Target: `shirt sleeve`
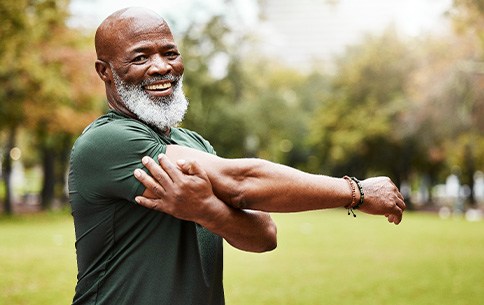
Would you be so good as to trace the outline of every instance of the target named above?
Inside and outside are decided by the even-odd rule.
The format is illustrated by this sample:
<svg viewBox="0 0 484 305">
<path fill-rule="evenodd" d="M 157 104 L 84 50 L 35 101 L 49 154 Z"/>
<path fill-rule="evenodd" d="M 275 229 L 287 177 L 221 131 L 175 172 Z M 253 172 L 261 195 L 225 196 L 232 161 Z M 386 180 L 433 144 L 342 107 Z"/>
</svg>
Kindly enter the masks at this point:
<svg viewBox="0 0 484 305">
<path fill-rule="evenodd" d="M 89 131 L 80 138 L 73 149 L 72 170 L 75 174 L 76 188 L 80 195 L 90 202 L 100 203 L 114 199 L 123 199 L 134 203 L 135 196 L 142 194 L 145 188 L 133 175 L 133 171 L 137 168 L 145 169 L 141 162 L 142 156 L 150 156 L 156 161 L 159 154 L 166 152 L 166 144 L 151 130 L 145 126 L 136 122 L 114 121 Z"/>
</svg>

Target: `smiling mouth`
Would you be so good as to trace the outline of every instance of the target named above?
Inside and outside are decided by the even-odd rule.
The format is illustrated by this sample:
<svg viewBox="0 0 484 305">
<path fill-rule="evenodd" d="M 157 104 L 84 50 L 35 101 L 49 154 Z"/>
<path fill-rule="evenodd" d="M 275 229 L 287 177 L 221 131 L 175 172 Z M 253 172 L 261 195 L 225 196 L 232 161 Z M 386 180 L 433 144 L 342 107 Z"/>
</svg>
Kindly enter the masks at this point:
<svg viewBox="0 0 484 305">
<path fill-rule="evenodd" d="M 147 90 L 160 91 L 164 91 L 171 88 L 172 86 L 172 84 L 168 82 L 169 83 L 158 84 L 154 84 L 145 86 L 146 91 Z"/>
</svg>

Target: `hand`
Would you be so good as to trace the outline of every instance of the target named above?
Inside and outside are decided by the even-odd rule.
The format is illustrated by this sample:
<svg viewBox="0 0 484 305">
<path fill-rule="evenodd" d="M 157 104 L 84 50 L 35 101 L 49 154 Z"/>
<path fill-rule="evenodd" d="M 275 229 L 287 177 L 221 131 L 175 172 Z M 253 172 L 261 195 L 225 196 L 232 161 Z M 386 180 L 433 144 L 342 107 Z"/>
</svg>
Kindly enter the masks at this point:
<svg viewBox="0 0 484 305">
<path fill-rule="evenodd" d="M 212 190 L 212 186 L 205 171 L 194 161 L 185 161 L 181 160 L 177 162 L 178 168 L 164 155 L 159 155 L 159 165 L 149 157 L 143 157 L 142 162 L 150 172 L 152 176 L 140 169 L 135 170 L 134 175 L 147 189 L 143 195 L 151 193 L 150 198 L 143 196 L 139 196 L 134 199 L 139 205 L 166 213 L 180 219 L 198 222 L 202 216 L 206 215 L 210 207 L 214 197 Z"/>
<path fill-rule="evenodd" d="M 140 169 L 135 170 L 135 176 L 146 188 L 144 194 L 135 198 L 139 205 L 169 214 L 177 218 L 195 222 L 223 238 L 231 245 L 241 250 L 255 252 L 262 252 L 274 249 L 277 244 L 276 227 L 269 214 L 257 211 L 246 211 L 233 208 L 228 206 L 213 194 L 212 186 L 206 173 L 196 161 L 178 161 L 176 166 L 164 155 L 160 155 L 159 160 L 160 166 L 152 159 L 146 156 L 141 160 L 152 176 Z"/>
<path fill-rule="evenodd" d="M 387 177 L 376 177 L 363 180 L 361 182 L 364 192 L 364 204 L 358 209 L 366 213 L 377 215 L 385 215 L 390 223 L 398 224 L 402 221 L 403 212 L 406 207 L 403 197 L 393 182 Z"/>
</svg>

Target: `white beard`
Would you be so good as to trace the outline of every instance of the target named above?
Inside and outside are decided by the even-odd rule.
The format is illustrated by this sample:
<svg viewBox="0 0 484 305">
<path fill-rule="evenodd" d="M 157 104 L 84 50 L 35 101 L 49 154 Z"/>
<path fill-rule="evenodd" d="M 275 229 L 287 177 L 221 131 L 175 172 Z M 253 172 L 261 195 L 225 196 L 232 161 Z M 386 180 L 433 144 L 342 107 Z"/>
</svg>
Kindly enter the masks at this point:
<svg viewBox="0 0 484 305">
<path fill-rule="evenodd" d="M 166 130 L 167 128 L 177 126 L 183 119 L 188 107 L 188 101 L 185 96 L 182 89 L 182 77 L 179 78 L 173 90 L 173 94 L 169 96 L 155 98 L 143 91 L 142 87 L 157 81 L 166 80 L 174 81 L 175 79 L 171 76 L 166 76 L 154 77 L 144 81 L 138 85 L 131 85 L 124 83 L 112 68 L 114 81 L 117 91 L 122 101 L 128 109 L 132 112 L 142 121 L 148 124 L 153 125 L 161 130 Z"/>
</svg>

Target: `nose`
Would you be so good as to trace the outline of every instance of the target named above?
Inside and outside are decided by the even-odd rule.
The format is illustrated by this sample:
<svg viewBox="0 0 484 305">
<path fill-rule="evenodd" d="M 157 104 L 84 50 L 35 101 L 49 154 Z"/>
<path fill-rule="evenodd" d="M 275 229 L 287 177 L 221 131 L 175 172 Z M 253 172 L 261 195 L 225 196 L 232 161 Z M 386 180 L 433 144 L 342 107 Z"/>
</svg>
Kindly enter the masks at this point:
<svg viewBox="0 0 484 305">
<path fill-rule="evenodd" d="M 170 72 L 172 68 L 170 64 L 167 59 L 160 55 L 156 55 L 152 57 L 150 65 L 148 72 L 149 75 L 164 75 Z"/>
</svg>

